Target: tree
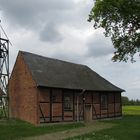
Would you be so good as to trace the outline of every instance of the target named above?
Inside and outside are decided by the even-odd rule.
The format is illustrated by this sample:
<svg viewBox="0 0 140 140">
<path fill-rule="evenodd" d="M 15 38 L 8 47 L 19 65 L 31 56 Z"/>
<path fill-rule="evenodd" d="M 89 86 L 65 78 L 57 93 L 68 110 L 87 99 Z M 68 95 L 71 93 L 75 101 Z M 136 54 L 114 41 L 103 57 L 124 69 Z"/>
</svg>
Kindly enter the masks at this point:
<svg viewBox="0 0 140 140">
<path fill-rule="evenodd" d="M 123 96 L 121 97 L 122 103 L 122 105 L 140 105 L 140 100 L 138 99 L 134 100 L 134 99 L 129 100 L 129 98 L 125 96 Z"/>
<path fill-rule="evenodd" d="M 121 97 L 122 101 L 122 105 L 128 105 L 129 104 L 129 100 L 128 97 L 124 96 Z"/>
<path fill-rule="evenodd" d="M 111 37 L 112 42 L 116 50 L 112 59 L 114 61 L 123 61 L 127 62 L 130 58 L 131 62 L 132 62 L 136 61 L 134 59 L 134 54 L 139 53 L 140 51 L 140 0 L 96 0 L 94 5 L 90 13 L 88 21 L 90 21 L 88 22 L 94 21 L 93 25 L 95 29 L 100 28 L 102 28 L 106 31 L 104 32 L 106 37 Z"/>
</svg>

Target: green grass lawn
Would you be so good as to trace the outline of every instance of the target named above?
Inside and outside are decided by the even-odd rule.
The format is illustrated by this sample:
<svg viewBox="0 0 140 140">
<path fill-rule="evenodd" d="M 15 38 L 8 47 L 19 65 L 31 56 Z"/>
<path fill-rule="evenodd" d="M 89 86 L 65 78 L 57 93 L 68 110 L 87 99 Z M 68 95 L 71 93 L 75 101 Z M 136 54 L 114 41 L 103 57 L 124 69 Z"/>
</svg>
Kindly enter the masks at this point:
<svg viewBox="0 0 140 140">
<path fill-rule="evenodd" d="M 22 121 L 18 120 L 14 120 L 4 121 L 0 120 L 0 140 L 14 140 L 20 138 L 32 136 L 36 136 L 41 135 L 47 133 L 54 133 L 60 131 L 71 129 L 75 128 L 84 127 L 84 125 L 85 124 L 81 123 L 76 124 L 78 123 L 61 124 L 48 125 L 42 126 L 35 126 L 29 123 Z"/>
<path fill-rule="evenodd" d="M 124 106 L 123 109 L 123 118 L 118 120 L 114 120 L 106 121 L 104 122 L 111 123 L 115 124 L 112 128 L 103 130 L 97 132 L 93 132 L 89 134 L 83 135 L 68 139 L 69 140 L 140 140 L 140 106 Z"/>
<path fill-rule="evenodd" d="M 102 121 L 105 123 L 109 123 L 114 124 L 112 128 L 110 129 L 106 129 L 94 132 L 84 135 L 83 136 L 81 131 L 81 136 L 73 137 L 75 138 L 71 138 L 68 140 L 140 140 L 140 106 L 124 106 L 123 109 L 123 114 L 124 114 L 122 119 L 114 120 Z M 6 121 L 0 120 L 0 140 L 14 140 L 20 138 L 32 136 L 36 136 L 48 133 L 54 133 L 60 131 L 76 128 L 82 127 L 86 126 L 82 123 L 76 123 L 62 124 L 58 124 L 42 126 L 35 126 L 29 123 L 23 121 L 17 120 L 10 120 Z"/>
</svg>

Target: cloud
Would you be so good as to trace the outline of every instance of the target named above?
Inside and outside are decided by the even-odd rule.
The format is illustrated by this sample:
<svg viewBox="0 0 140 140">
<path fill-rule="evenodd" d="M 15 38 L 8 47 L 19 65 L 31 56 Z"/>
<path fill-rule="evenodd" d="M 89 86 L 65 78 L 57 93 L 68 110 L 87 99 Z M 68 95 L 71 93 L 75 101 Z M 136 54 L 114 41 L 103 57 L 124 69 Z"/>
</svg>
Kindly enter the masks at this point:
<svg viewBox="0 0 140 140">
<path fill-rule="evenodd" d="M 89 12 L 92 6 L 92 1 L 88 2 L 84 0 L 78 1 L 72 0 L 70 1 L 62 0 L 15 0 L 11 1 L 7 0 L 0 0 L 0 11 L 2 11 L 3 16 L 6 17 L 11 26 L 15 26 L 17 28 L 24 28 L 28 30 L 32 30 L 38 34 L 40 40 L 48 42 L 57 43 L 63 40 L 64 36 L 61 36 L 60 31 L 56 28 L 58 28 L 62 25 L 67 25 L 72 26 L 76 28 L 86 28 L 88 24 L 87 20 Z"/>
<path fill-rule="evenodd" d="M 98 57 L 109 56 L 107 55 L 113 54 L 114 50 L 114 49 L 111 42 L 109 38 L 105 38 L 102 32 L 100 31 L 95 31 L 89 38 L 87 42 L 88 52 L 87 50 L 87 55 L 91 57 L 96 57 L 94 58 Z"/>
<path fill-rule="evenodd" d="M 129 99 L 136 99 L 134 100 L 139 99 L 140 99 L 140 97 L 139 93 L 140 89 L 138 88 L 132 88 L 130 89 L 125 93 L 122 95 L 129 97 Z"/>
<path fill-rule="evenodd" d="M 131 98 L 135 98 L 135 96 L 140 99 L 140 95 L 138 95 L 140 79 L 136 77 L 140 74 L 140 59 L 138 58 L 136 63 L 133 64 L 129 63 L 115 63 L 111 62 L 111 57 L 114 51 L 114 49 L 109 38 L 105 38 L 101 30 L 95 31 L 92 27 L 92 23 L 87 22 L 88 15 L 90 10 L 93 5 L 93 0 L 73 0 L 69 1 L 65 0 L 13 0 L 0 0 L 0 16 L 2 19 L 2 24 L 5 28 L 8 35 L 13 45 L 10 49 L 10 71 L 14 64 L 16 55 L 19 50 L 27 51 L 41 55 L 49 57 L 87 65 L 102 76 L 114 84 L 126 90 L 126 95 Z"/>
<path fill-rule="evenodd" d="M 46 41 L 54 43 L 62 41 L 63 39 L 57 28 L 57 26 L 53 23 L 49 22 L 51 23 L 47 24 L 43 30 L 43 31 L 40 32 L 40 40 L 42 41 Z"/>
<path fill-rule="evenodd" d="M 32 26 L 31 25 L 37 24 L 40 22 L 36 20 L 48 20 L 51 15 L 51 12 L 53 15 L 55 20 L 56 16 L 54 14 L 57 12 L 62 11 L 60 12 L 71 9 L 74 5 L 75 4 L 71 1 L 59 0 L 35 0 L 37 1 L 31 0 L 16 0 L 12 1 L 6 0 L 0 0 L 1 6 L 0 4 L 0 8 L 4 13 L 4 14 L 8 17 L 13 21 L 18 24 L 25 26 L 26 26 L 27 23 L 31 23 L 28 25 Z"/>
<path fill-rule="evenodd" d="M 31 0 L 16 0 L 12 1 L 6 0 L 0 0 L 0 10 L 2 11 L 3 15 L 7 17 L 7 18 L 11 24 L 11 26 L 17 26 L 21 28 L 25 28 L 28 30 L 32 30 L 37 33 L 39 32 L 40 37 L 41 41 L 45 41 L 54 42 L 60 41 L 62 38 L 59 32 L 56 28 L 61 24 L 63 23 L 66 16 L 66 14 L 68 11 L 72 11 L 71 9 L 75 6 L 73 1 L 59 0 L 35 0 L 37 1 Z"/>
</svg>

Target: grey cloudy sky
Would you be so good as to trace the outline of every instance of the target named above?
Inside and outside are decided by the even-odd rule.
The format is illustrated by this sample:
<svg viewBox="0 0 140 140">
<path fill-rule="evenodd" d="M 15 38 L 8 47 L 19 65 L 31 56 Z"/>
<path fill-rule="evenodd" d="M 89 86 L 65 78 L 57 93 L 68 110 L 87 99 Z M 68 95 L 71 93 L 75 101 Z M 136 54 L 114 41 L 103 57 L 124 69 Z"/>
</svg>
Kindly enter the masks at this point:
<svg viewBox="0 0 140 140">
<path fill-rule="evenodd" d="M 9 37 L 13 45 L 10 49 L 10 69 L 12 70 L 17 54 L 19 50 L 27 51 L 50 57 L 56 58 L 64 60 L 87 65 L 99 74 L 110 81 L 114 84 L 126 90 L 126 92 L 122 94 L 125 95 L 132 99 L 140 98 L 140 59 L 139 55 L 136 55 L 135 58 L 137 62 L 133 64 L 129 62 L 128 63 L 120 62 L 112 63 L 111 59 L 114 49 L 111 42 L 109 38 L 105 38 L 101 30 L 94 30 L 91 23 L 87 22 L 88 15 L 93 5 L 93 0 L 73 0 L 69 1 L 65 0 L 0 0 L 0 18 L 3 22 L 1 23 Z"/>
</svg>

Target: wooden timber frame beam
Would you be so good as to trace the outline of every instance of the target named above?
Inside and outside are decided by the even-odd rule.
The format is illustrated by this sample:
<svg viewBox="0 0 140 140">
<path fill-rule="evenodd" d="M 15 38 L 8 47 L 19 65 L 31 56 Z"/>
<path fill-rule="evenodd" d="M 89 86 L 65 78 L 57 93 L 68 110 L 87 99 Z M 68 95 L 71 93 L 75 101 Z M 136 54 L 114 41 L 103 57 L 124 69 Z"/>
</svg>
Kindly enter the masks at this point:
<svg viewBox="0 0 140 140">
<path fill-rule="evenodd" d="M 82 92 L 78 94 L 77 95 L 77 121 L 78 123 L 80 118 L 79 113 L 79 99 L 80 95 L 83 95 L 84 94 L 86 90 L 84 89 L 82 89 Z"/>
</svg>

